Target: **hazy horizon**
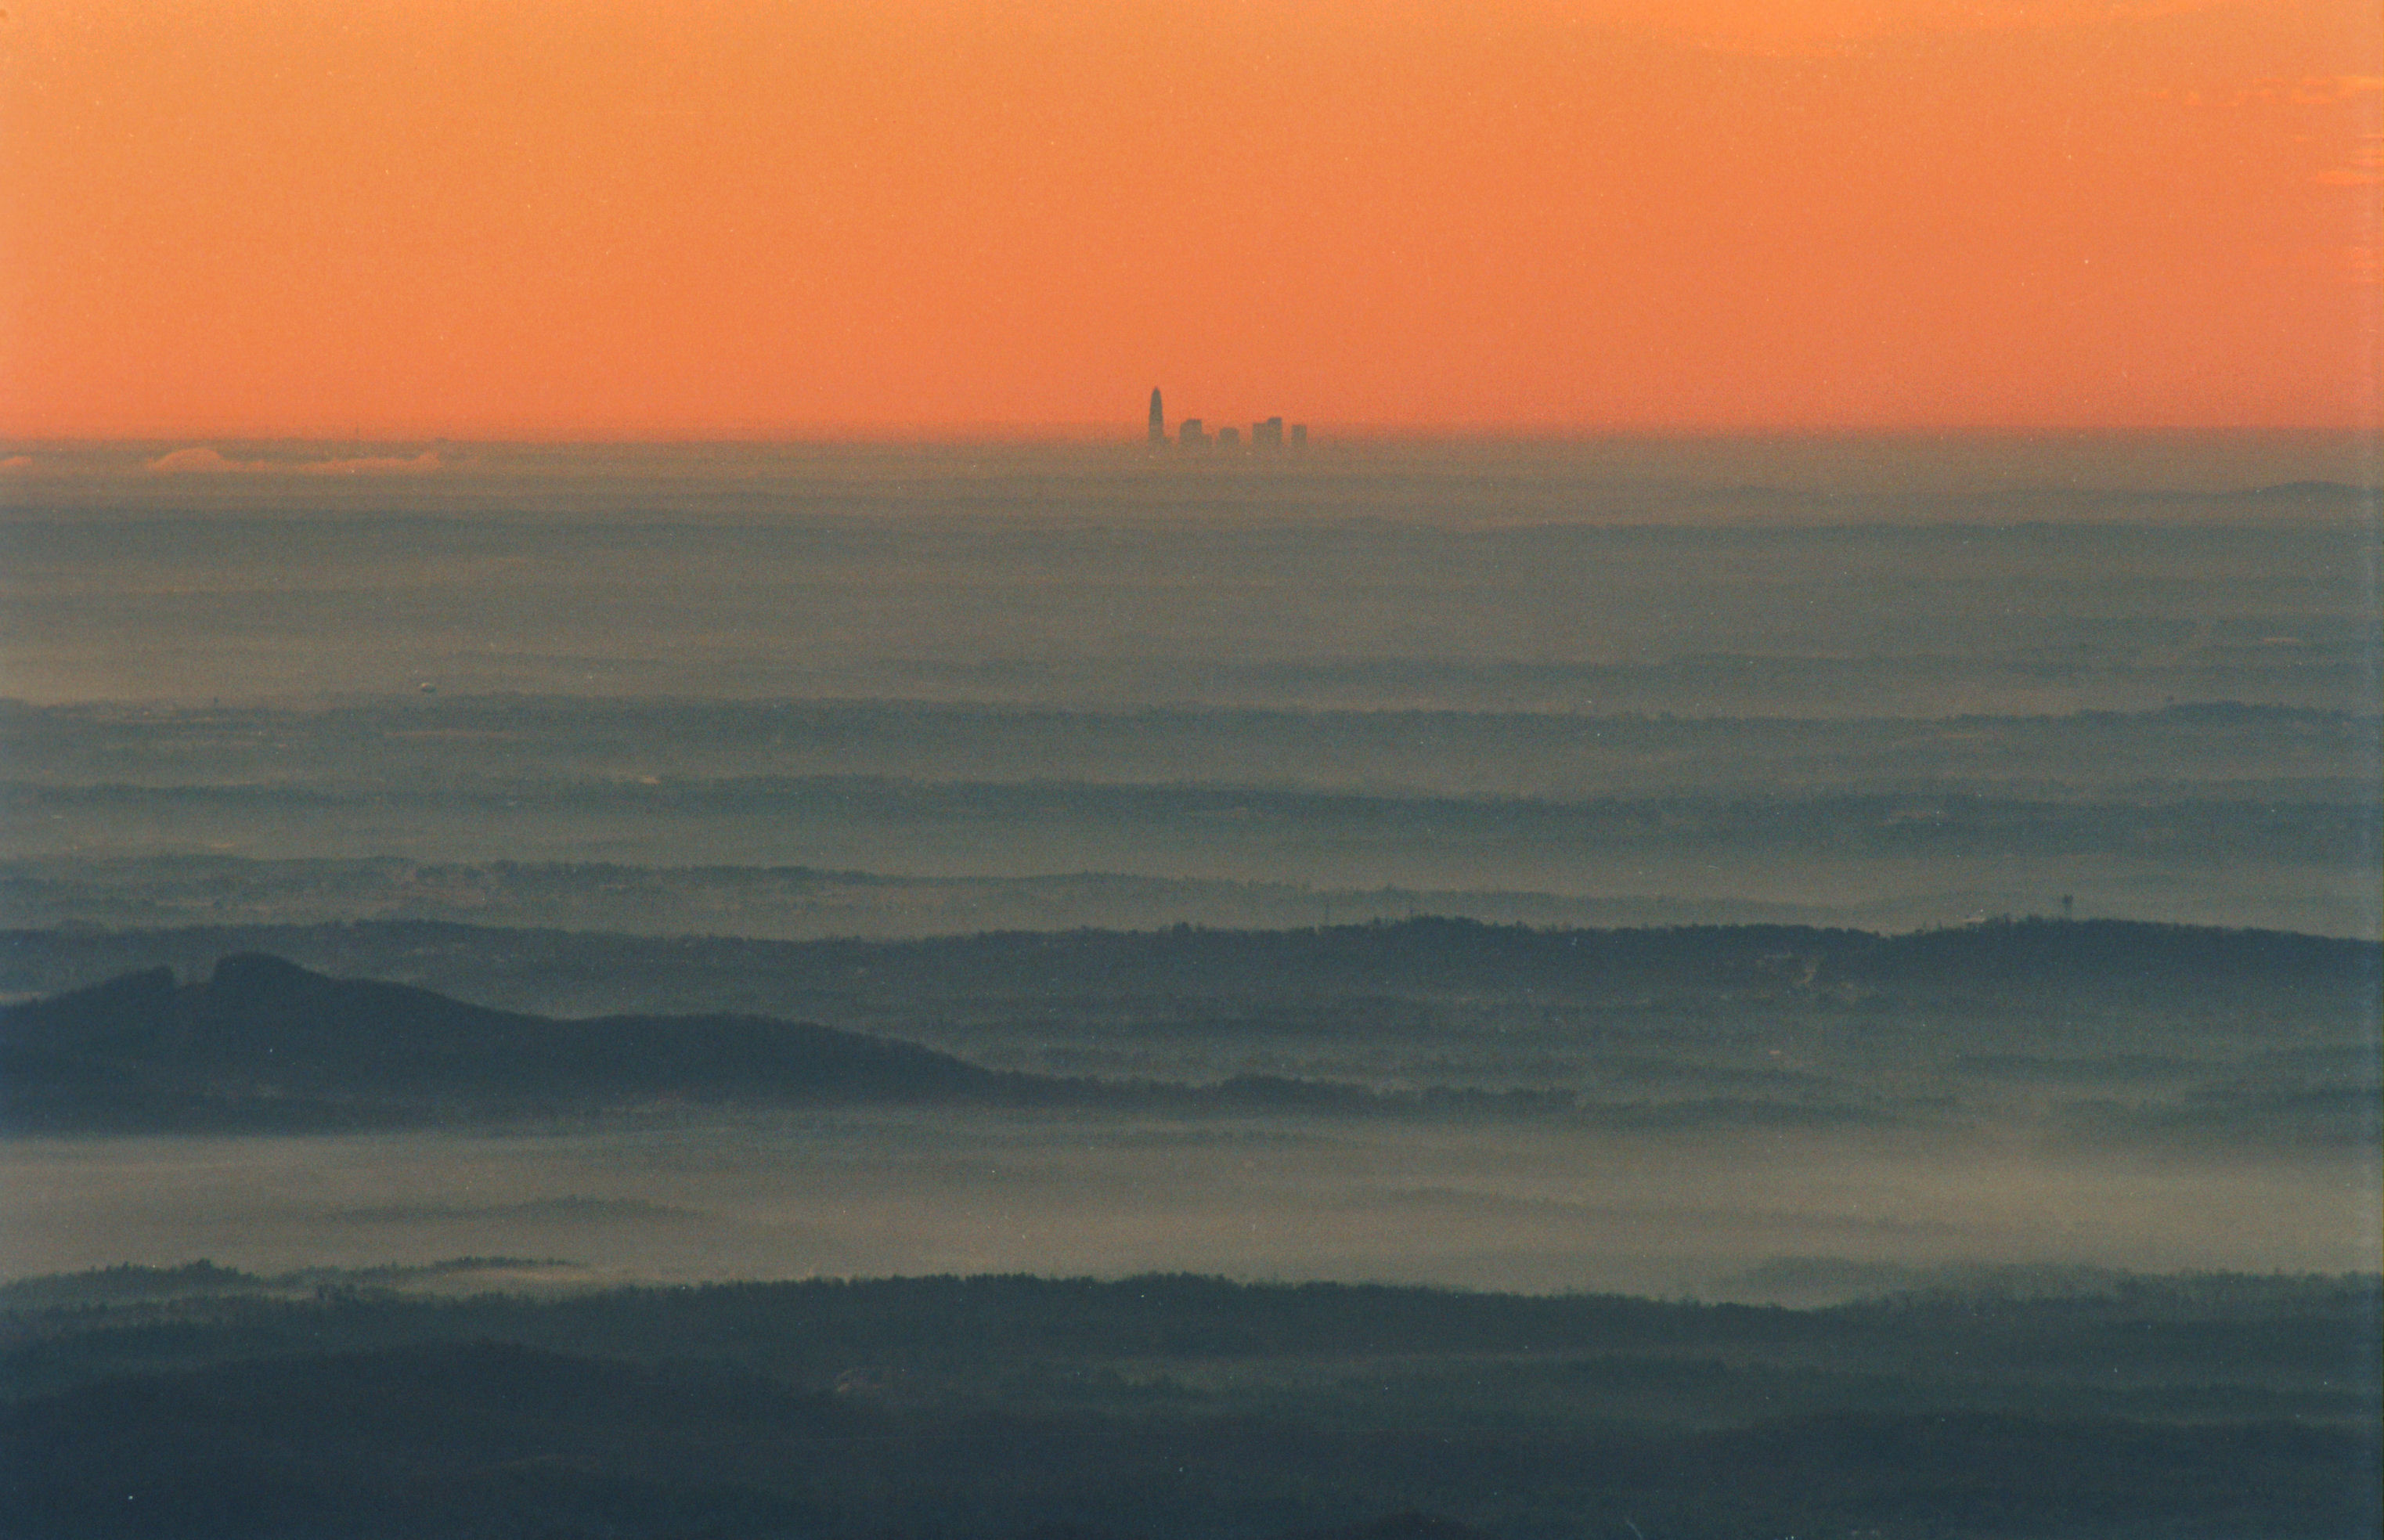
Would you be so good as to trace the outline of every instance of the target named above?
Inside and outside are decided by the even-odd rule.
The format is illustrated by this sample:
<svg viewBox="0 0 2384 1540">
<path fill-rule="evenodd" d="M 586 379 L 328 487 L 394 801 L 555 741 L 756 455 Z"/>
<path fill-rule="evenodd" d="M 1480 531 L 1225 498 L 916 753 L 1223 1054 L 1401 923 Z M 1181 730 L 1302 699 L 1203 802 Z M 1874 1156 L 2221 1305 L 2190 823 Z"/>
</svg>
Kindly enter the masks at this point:
<svg viewBox="0 0 2384 1540">
<path fill-rule="evenodd" d="M 781 935 L 937 933 L 972 922 L 1305 924 L 1417 902 L 1492 919 L 1801 918 L 1904 928 L 2079 901 L 2081 913 L 2374 935 L 2378 524 L 2372 497 L 2310 483 L 2360 445 L 2226 441 L 2196 459 L 2137 441 L 2019 453 L 1937 445 L 1416 446 L 1220 457 L 1131 447 L 488 450 L 474 464 L 379 474 L 155 473 L 122 446 L 0 487 L 9 726 L 7 901 L 27 921 L 234 912 L 253 921 L 361 913 L 620 925 L 630 913 L 492 874 L 491 863 L 627 864 L 675 895 L 632 923 Z M 900 880 L 828 901 L 765 876 L 776 866 Z M 1049 880 L 1085 874 L 1142 886 L 1062 894 Z M 727 883 L 667 876 L 690 865 L 751 868 Z M 394 874 L 428 863 L 478 873 L 420 881 Z M 2043 490 L 2047 470 L 2104 486 Z M 189 860 L 228 860 L 194 888 Z"/>
</svg>

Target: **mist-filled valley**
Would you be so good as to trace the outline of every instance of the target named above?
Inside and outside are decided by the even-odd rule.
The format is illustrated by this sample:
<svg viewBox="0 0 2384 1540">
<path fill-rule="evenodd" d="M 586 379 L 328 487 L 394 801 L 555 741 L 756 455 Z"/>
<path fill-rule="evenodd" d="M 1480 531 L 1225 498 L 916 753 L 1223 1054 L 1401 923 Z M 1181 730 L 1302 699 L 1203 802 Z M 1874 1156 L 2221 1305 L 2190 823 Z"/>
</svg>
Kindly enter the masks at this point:
<svg viewBox="0 0 2384 1540">
<path fill-rule="evenodd" d="M 1111 445 L 602 450 L 287 445 L 29 447 L 0 503 L 0 1529 L 32 1535 L 1010 1536 L 1039 1524 L 1123 1537 L 2350 1534 L 2373 1521 L 2379 1204 L 2378 517 L 2365 448 L 2317 438 L 1369 445 L 1203 462 Z"/>
<path fill-rule="evenodd" d="M 1617 1505 L 1667 1534 L 1722 1537 L 1791 1519 L 1822 1534 L 2357 1534 L 2376 1517 L 2377 946 L 2364 941 L 2104 922 L 2022 921 L 1897 937 L 1778 926 L 1570 932 L 1422 920 L 1320 930 L 1021 933 L 903 943 L 657 938 L 414 924 L 9 934 L 6 981 L 42 993 L 0 1012 L 0 1107 L 10 1127 L 0 1219 L 24 1278 L 0 1287 L 0 1438 L 10 1510 L 30 1534 L 1012 1534 L 1057 1519 L 1118 1534 L 1602 1535 Z M 308 969 L 255 947 L 509 1001 L 505 1008 Z M 602 998 L 616 1014 L 528 1012 Z"/>
</svg>

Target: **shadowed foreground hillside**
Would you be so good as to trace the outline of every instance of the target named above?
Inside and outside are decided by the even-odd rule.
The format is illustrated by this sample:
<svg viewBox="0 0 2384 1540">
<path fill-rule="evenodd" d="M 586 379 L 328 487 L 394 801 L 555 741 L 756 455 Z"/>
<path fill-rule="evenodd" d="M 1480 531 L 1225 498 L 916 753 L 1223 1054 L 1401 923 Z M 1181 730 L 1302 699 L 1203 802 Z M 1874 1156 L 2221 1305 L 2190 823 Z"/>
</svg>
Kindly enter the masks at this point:
<svg viewBox="0 0 2384 1540">
<path fill-rule="evenodd" d="M 1427 1510 L 1512 1540 L 1569 1536 L 2351 1535 L 2371 1532 L 2377 1516 L 2375 1279 L 2103 1278 L 2084 1292 L 1931 1292 L 1811 1312 L 1586 1296 L 1544 1298 L 1337 1285 L 1236 1285 L 1211 1279 L 920 1279 L 433 1300 L 333 1283 L 307 1299 L 217 1268 L 60 1278 L 6 1291 L 6 1382 L 20 1397 L 0 1413 L 0 1472 L 11 1534 L 47 1536 L 995 1536 L 1055 1523 L 1113 1535 L 1260 1537 Z"/>
</svg>

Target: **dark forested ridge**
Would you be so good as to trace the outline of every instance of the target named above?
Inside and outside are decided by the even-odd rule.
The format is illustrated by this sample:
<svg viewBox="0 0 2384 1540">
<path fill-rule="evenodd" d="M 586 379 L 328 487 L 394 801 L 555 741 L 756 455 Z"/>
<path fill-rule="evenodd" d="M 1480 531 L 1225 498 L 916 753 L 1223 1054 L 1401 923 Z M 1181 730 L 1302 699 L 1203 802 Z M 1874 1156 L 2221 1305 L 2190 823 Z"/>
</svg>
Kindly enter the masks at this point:
<svg viewBox="0 0 2384 1540">
<path fill-rule="evenodd" d="M 6 1114 L 14 1126 L 343 1126 L 681 1101 L 809 1105 L 933 1101 L 1190 1112 L 1566 1113 L 1621 1127 L 1873 1125 L 2012 1112 L 2069 1137 L 2374 1146 L 2379 948 L 2372 943 L 2278 933 L 2099 922 L 2014 921 L 1899 936 L 1776 925 L 1567 932 L 1422 918 L 1317 930 L 1007 933 L 909 943 L 666 939 L 404 923 L 138 932 L 22 931 L 0 937 L 0 982 L 64 993 L 0 1009 Z M 406 983 L 328 978 L 318 969 Z"/>
<path fill-rule="evenodd" d="M 1316 1113 L 1402 1110 L 1523 1112 L 1576 1106 L 1571 1099 L 1451 1092 L 1390 1099 L 1352 1085 L 1245 1074 L 1205 1086 L 1064 1078 L 986 1069 L 929 1048 L 807 1024 L 737 1015 L 616 1016 L 567 1021 L 475 1006 L 407 986 L 326 976 L 265 953 L 225 957 L 205 980 L 182 983 L 163 967 L 0 1010 L 0 1110 L 16 1131 L 62 1131 L 83 1127 L 329 1129 L 701 1103 L 800 1106 L 939 1103 L 1002 1107 Z"/>
<path fill-rule="evenodd" d="M 491 1295 L 441 1300 L 334 1285 L 310 1299 L 241 1296 L 226 1269 L 175 1269 L 144 1278 L 157 1297 L 128 1305 L 124 1272 L 49 1282 L 44 1307 L 7 1310 L 0 1487 L 10 1535 L 48 1536 L 998 1536 L 1051 1524 L 1117 1535 L 1256 1537 L 1322 1529 L 1447 1539 L 1460 1522 L 1504 1540 L 1657 1537 L 2364 1534 L 2377 1517 L 2375 1279 L 2115 1279 L 2087 1295 L 1920 1294 L 1816 1311 L 1594 1297 L 1531 1298 L 1386 1287 L 1236 1285 L 1211 1278 L 931 1278 L 613 1291 L 543 1301 Z"/>
<path fill-rule="evenodd" d="M 742 1098 L 792 1102 L 998 1100 L 1056 1095 L 1059 1085 L 984 1070 L 929 1049 L 813 1025 L 735 1016 L 613 1017 L 569 1022 L 478 1007 L 406 986 L 329 977 L 266 954 L 226 957 L 204 982 L 180 983 L 162 967 L 0 1011 L 0 1065 L 10 1120 L 23 1126 L 69 1125 L 81 1120 L 254 1121 L 313 1124 L 381 1121 L 448 1112 L 560 1110 L 621 1098 Z"/>
<path fill-rule="evenodd" d="M 2145 1411 L 2182 1387 L 2262 1391 L 2234 1405 L 2331 1422 L 2372 1417 L 2380 1299 L 2376 1275 L 2142 1274 L 2016 1270 L 1813 1310 L 1602 1294 L 1526 1295 L 1363 1284 L 1251 1284 L 1187 1273 L 1111 1280 L 1000 1275 L 734 1283 L 537 1294 L 421 1292 L 441 1276 L 504 1280 L 538 1271 L 523 1260 L 489 1258 L 403 1269 L 261 1277 L 207 1263 L 60 1274 L 0 1285 L 0 1380 L 19 1395 L 143 1369 L 447 1339 L 493 1340 L 655 1361 L 701 1359 L 825 1389 L 862 1369 L 913 1388 L 993 1383 L 1026 1365 L 1074 1368 L 1042 1385 L 1045 1397 L 1097 1400 L 1124 1387 L 1074 1374 L 1086 1364 L 1359 1362 L 1395 1379 L 1414 1372 L 1401 1358 L 1561 1356 L 1579 1369 L 1635 1361 L 1646 1367 L 1707 1374 L 1709 1398 L 1678 1400 L 1666 1420 L 1730 1424 L 1757 1410 L 1847 1409 L 1845 1373 L 1871 1375 L 1854 1389 L 1875 1404 L 1886 1375 L 1927 1384 L 1940 1400 L 2032 1411 Z M 1767 1365 L 1809 1372 L 1801 1388 L 1783 1379 L 1756 1396 L 1720 1370 Z"/>
<path fill-rule="evenodd" d="M 2015 920 L 1897 935 L 1794 925 L 1702 925 L 1630 929 L 1555 929 L 1422 916 L 1404 922 L 1299 929 L 1011 932 L 908 941 L 768 941 L 723 937 L 650 938 L 418 922 L 187 927 L 164 931 L 77 929 L 0 932 L 0 987 L 30 991 L 72 987 L 131 967 L 168 962 L 187 970 L 228 952 L 268 950 L 320 967 L 408 959 L 419 969 L 444 956 L 499 950 L 518 969 L 766 973 L 785 987 L 830 989 L 863 977 L 900 977 L 917 989 L 1189 988 L 1209 992 L 1404 984 L 1458 990 L 1532 987 L 1589 993 L 1650 986 L 1908 985 L 1952 992 L 2053 987 L 2192 999 L 2211 989 L 2293 989 L 2351 1003 L 2374 999 L 2384 972 L 2384 945 L 2351 938 L 2120 921 Z"/>
</svg>

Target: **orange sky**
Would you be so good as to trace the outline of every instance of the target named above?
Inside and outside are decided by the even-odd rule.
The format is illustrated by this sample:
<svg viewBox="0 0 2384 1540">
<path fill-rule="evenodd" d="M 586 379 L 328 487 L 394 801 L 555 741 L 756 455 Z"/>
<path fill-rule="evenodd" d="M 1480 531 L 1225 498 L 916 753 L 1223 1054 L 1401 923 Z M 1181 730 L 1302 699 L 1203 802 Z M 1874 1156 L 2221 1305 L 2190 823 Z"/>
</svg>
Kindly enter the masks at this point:
<svg viewBox="0 0 2384 1540">
<path fill-rule="evenodd" d="M 648 438 L 1136 422 L 1152 383 L 1184 414 L 1426 427 L 1681 428 L 2372 425 L 2377 419 L 2380 28 L 2372 3 L 2029 0 L 0 0 L 0 433 L 17 437 L 259 435 Z"/>
</svg>

